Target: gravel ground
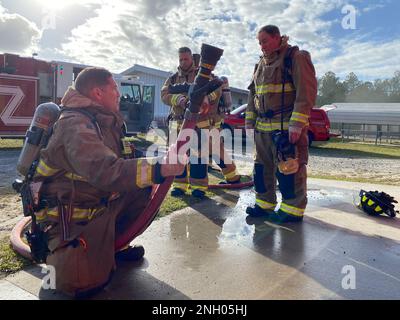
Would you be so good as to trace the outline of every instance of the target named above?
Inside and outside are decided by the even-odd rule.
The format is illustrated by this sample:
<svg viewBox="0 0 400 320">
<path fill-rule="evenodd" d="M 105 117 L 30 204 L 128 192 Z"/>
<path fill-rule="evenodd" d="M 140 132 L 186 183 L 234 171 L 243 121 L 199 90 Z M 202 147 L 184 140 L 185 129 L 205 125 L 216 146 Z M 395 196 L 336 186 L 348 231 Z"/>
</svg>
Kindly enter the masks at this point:
<svg viewBox="0 0 400 320">
<path fill-rule="evenodd" d="M 400 159 L 361 158 L 355 158 L 351 159 L 347 158 L 339 158 L 314 155 L 310 155 L 309 162 L 309 173 L 312 175 L 334 176 L 346 178 L 363 179 L 370 179 L 376 183 L 400 185 Z"/>
</svg>

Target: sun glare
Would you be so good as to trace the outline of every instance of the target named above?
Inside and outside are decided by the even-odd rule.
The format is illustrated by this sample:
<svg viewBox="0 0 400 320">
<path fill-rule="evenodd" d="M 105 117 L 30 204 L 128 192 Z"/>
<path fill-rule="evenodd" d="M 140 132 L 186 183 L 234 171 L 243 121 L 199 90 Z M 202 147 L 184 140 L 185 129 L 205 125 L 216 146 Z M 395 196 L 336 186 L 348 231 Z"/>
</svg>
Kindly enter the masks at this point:
<svg viewBox="0 0 400 320">
<path fill-rule="evenodd" d="M 64 8 L 69 5 L 78 3 L 81 1 L 77 0 L 36 0 L 36 1 L 38 4 L 39 5 L 46 9 L 53 10 L 59 10 Z"/>
</svg>

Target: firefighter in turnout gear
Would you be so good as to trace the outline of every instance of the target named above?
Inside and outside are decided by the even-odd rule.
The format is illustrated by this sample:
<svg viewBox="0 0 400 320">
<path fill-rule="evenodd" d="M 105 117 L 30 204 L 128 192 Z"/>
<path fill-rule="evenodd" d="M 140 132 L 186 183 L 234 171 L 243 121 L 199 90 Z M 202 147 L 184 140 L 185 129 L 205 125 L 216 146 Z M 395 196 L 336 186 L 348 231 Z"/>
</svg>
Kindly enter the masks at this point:
<svg viewBox="0 0 400 320">
<path fill-rule="evenodd" d="M 190 149 L 192 159 L 197 158 L 197 163 L 190 163 L 186 168 L 183 174 L 175 177 L 172 190 L 170 195 L 177 196 L 182 196 L 190 187 L 193 196 L 203 198 L 208 187 L 208 149 L 206 155 L 201 153 L 201 146 L 209 144 L 208 138 L 201 134 L 201 129 L 205 129 L 210 130 L 215 129 L 220 130 L 221 120 L 218 104 L 223 90 L 220 88 L 206 96 L 204 107 L 210 111 L 199 116 L 196 127 L 196 133 L 198 137 L 199 147 Z M 181 127 L 185 110 L 188 103 L 188 96 L 185 94 L 170 94 L 168 88 L 169 85 L 185 83 L 193 83 L 198 71 L 198 67 L 195 63 L 191 50 L 186 47 L 178 48 L 179 60 L 179 64 L 178 71 L 167 79 L 161 91 L 161 97 L 163 102 L 171 107 L 169 119 L 169 123 L 170 137 L 172 131 L 178 132 Z M 237 173 L 235 164 L 221 145 L 220 160 L 216 162 L 221 168 L 227 183 L 234 183 L 240 181 L 240 177 Z"/>
<path fill-rule="evenodd" d="M 261 28 L 258 34 L 258 39 L 263 55 L 255 68 L 249 94 L 248 105 L 246 112 L 246 129 L 254 129 L 254 134 L 256 149 L 254 171 L 254 180 L 256 195 L 256 203 L 254 207 L 248 207 L 246 211 L 250 216 L 260 216 L 267 217 L 276 222 L 295 222 L 302 221 L 307 202 L 306 178 L 307 179 L 306 167 L 308 160 L 308 141 L 307 130 L 311 109 L 315 105 L 317 90 L 317 84 L 314 67 L 309 53 L 292 46 L 288 45 L 288 37 L 280 35 L 279 27 L 268 25 Z M 276 177 L 282 196 L 282 202 L 278 211 L 275 210 L 277 205 L 276 190 Z"/>
<path fill-rule="evenodd" d="M 127 247 L 116 253 L 114 248 L 116 235 L 139 217 L 150 197 L 152 185 L 163 182 L 165 176 L 174 176 L 183 172 L 184 164 L 162 164 L 155 158 L 135 158 L 126 142 L 122 132 L 123 120 L 119 112 L 119 94 L 117 85 L 109 71 L 101 68 L 86 68 L 77 77 L 74 88 L 70 87 L 62 99 L 61 113 L 55 125 L 47 147 L 41 151 L 39 161 L 34 178 L 36 182 L 43 182 L 40 193 L 42 206 L 35 214 L 37 222 L 47 230 L 49 254 L 45 263 L 54 266 L 56 273 L 56 289 L 72 296 L 81 297 L 94 293 L 101 289 L 108 280 L 115 267 L 115 260 L 137 260 L 142 258 L 144 251 L 143 246 Z"/>
</svg>

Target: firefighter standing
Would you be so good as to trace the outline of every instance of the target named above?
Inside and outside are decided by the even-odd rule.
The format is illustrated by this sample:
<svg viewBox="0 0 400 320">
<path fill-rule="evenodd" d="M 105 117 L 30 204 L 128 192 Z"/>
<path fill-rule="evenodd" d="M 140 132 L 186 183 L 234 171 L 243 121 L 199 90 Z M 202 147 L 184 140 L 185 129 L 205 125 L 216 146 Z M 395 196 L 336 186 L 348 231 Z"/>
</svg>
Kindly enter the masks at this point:
<svg viewBox="0 0 400 320">
<path fill-rule="evenodd" d="M 115 265 L 115 259 L 128 260 L 137 260 L 142 258 L 144 251 L 142 246 L 128 247 L 114 254 L 115 236 L 140 215 L 149 199 L 152 185 L 163 181 L 164 177 L 182 173 L 184 168 L 182 164 L 169 165 L 151 161 L 145 158 L 134 158 L 129 156 L 130 150 L 124 149 L 122 130 L 123 120 L 119 112 L 119 94 L 117 85 L 109 71 L 101 68 L 86 68 L 78 76 L 75 82 L 75 88 L 70 87 L 62 99 L 62 112 L 54 127 L 54 131 L 46 148 L 42 150 L 34 181 L 43 181 L 41 198 L 47 205 L 35 214 L 40 225 L 48 228 L 48 246 L 50 250 L 46 263 L 55 267 L 56 275 L 56 289 L 77 297 L 93 293 L 106 284 Z"/>
<path fill-rule="evenodd" d="M 175 177 L 172 190 L 171 195 L 176 196 L 182 196 L 190 186 L 192 190 L 192 195 L 196 197 L 203 198 L 208 187 L 208 150 L 205 153 L 205 147 L 202 152 L 207 154 L 201 154 L 201 145 L 207 145 L 210 143 L 204 134 L 202 142 L 201 129 L 211 130 L 220 128 L 221 122 L 221 117 L 218 108 L 218 104 L 223 90 L 220 88 L 208 95 L 209 112 L 200 116 L 196 125 L 196 133 L 200 142 L 198 150 L 191 149 L 191 159 L 195 156 L 198 158 L 196 163 L 191 162 L 182 175 Z M 195 64 L 191 50 L 186 47 L 178 48 L 179 60 L 179 64 L 178 71 L 173 75 L 167 79 L 161 91 L 161 95 L 163 102 L 171 107 L 169 129 L 179 131 L 183 122 L 183 117 L 188 101 L 188 96 L 185 94 L 170 94 L 168 90 L 169 85 L 184 83 L 193 83 L 198 71 L 198 66 Z M 226 182 L 231 183 L 240 182 L 240 177 L 236 171 L 236 167 L 225 151 L 222 143 L 220 155 L 220 161 L 217 161 L 224 175 Z"/>
<path fill-rule="evenodd" d="M 268 217 L 277 222 L 293 222 L 302 221 L 307 202 L 306 178 L 307 180 L 306 166 L 308 159 L 308 139 L 307 132 L 309 115 L 315 103 L 317 91 L 317 85 L 314 68 L 309 53 L 287 44 L 288 37 L 280 35 L 279 27 L 269 25 L 261 28 L 258 34 L 258 39 L 263 55 L 256 66 L 250 90 L 246 115 L 246 129 L 254 129 L 256 152 L 255 158 L 254 177 L 256 196 L 256 207 L 248 207 L 246 211 L 250 216 L 261 216 Z M 281 138 L 288 137 L 288 147 L 294 145 L 295 156 L 291 159 L 282 159 L 283 152 L 277 148 L 284 139 L 280 139 L 278 144 L 275 138 L 280 136 Z M 282 202 L 278 211 L 274 210 L 277 204 L 276 193 L 276 179 L 277 177 L 282 197 Z"/>
</svg>

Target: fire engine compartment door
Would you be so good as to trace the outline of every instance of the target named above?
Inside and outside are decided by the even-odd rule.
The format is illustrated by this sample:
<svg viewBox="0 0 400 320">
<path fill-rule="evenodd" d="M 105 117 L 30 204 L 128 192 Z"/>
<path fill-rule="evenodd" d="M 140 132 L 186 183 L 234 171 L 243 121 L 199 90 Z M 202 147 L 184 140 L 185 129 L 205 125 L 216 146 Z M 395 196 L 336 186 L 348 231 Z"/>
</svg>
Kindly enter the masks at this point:
<svg viewBox="0 0 400 320">
<path fill-rule="evenodd" d="M 155 86 L 153 85 L 146 85 L 144 86 L 143 87 L 143 100 L 141 116 L 141 124 L 143 128 L 147 131 L 150 125 L 154 118 L 154 110 L 155 90 Z"/>
<path fill-rule="evenodd" d="M 120 112 L 122 113 L 123 117 L 128 129 L 128 132 L 136 132 L 140 131 L 141 113 L 142 98 L 141 95 L 140 86 L 136 84 L 121 83 L 120 92 L 121 95 L 120 100 Z"/>
<path fill-rule="evenodd" d="M 16 75 L 0 74 L 0 136 L 24 136 L 30 124 L 36 107 L 38 103 L 39 90 L 38 85 L 39 78 L 35 77 Z"/>
</svg>

